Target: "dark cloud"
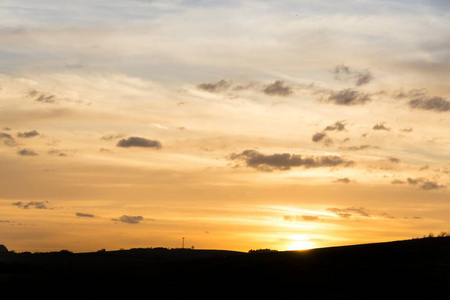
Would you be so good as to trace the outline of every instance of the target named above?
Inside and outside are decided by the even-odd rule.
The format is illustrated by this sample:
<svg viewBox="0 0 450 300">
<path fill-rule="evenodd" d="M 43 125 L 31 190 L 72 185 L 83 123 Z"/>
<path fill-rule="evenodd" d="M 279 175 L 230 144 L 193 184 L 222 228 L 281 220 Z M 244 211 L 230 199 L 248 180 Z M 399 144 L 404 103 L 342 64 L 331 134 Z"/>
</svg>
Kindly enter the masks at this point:
<svg viewBox="0 0 450 300">
<path fill-rule="evenodd" d="M 20 201 L 19 202 L 15 202 L 11 204 L 14 206 L 16 206 L 19 208 L 28 209 L 32 208 L 39 209 L 48 209 L 47 205 L 46 207 L 46 202 L 32 201 L 25 204 Z"/>
<path fill-rule="evenodd" d="M 197 88 L 213 93 L 219 92 L 228 89 L 231 85 L 232 83 L 228 81 L 224 80 L 220 80 L 220 81 L 213 83 L 202 83 L 197 85 Z"/>
<path fill-rule="evenodd" d="M 24 138 L 29 138 L 34 137 L 40 135 L 40 133 L 35 130 L 31 130 L 33 131 L 25 132 L 19 132 L 17 135 L 17 137 Z"/>
<path fill-rule="evenodd" d="M 357 208 L 352 207 L 343 209 L 337 208 L 327 208 L 327 210 L 334 213 L 340 217 L 343 218 L 349 218 L 354 215 L 358 216 L 369 217 L 370 217 L 365 208 L 363 207 Z"/>
<path fill-rule="evenodd" d="M 155 140 L 152 140 L 140 137 L 129 137 L 128 139 L 124 139 L 120 140 L 117 144 L 117 147 L 126 147 L 124 148 L 133 147 L 138 147 L 153 148 L 160 149 L 162 146 L 160 142 Z"/>
<path fill-rule="evenodd" d="M 3 127 L 2 130 L 6 131 L 10 131 L 12 129 L 8 127 Z"/>
<path fill-rule="evenodd" d="M 346 81 L 349 80 L 353 80 L 356 86 L 359 86 L 367 84 L 371 82 L 374 78 L 374 77 L 370 71 L 366 69 L 360 70 L 355 70 L 345 65 L 342 64 L 337 66 L 333 69 L 334 76 L 335 74 L 335 79 L 340 80 Z"/>
<path fill-rule="evenodd" d="M 9 134 L 1 132 L 0 133 L 0 140 L 3 140 L 4 144 L 8 145 L 9 146 L 13 146 L 15 145 L 15 141 L 13 137 Z"/>
<path fill-rule="evenodd" d="M 370 95 L 362 93 L 358 91 L 351 89 L 346 89 L 336 92 L 331 92 L 331 94 L 328 99 L 331 103 L 332 102 L 337 105 L 347 105 L 345 106 L 360 105 L 365 104 L 370 101 L 371 101 Z"/>
<path fill-rule="evenodd" d="M 372 129 L 375 130 L 383 130 L 390 131 L 390 128 L 387 127 L 383 124 L 379 123 L 379 124 L 374 125 Z"/>
<path fill-rule="evenodd" d="M 65 102 L 69 102 L 73 103 L 90 105 L 91 103 L 90 102 L 86 102 L 82 100 L 63 98 L 62 98 L 55 96 L 55 95 L 42 92 L 35 90 L 31 90 L 27 91 L 27 96 L 34 99 L 34 101 L 36 101 L 42 103 L 52 104 L 59 103 L 63 101 Z"/>
<path fill-rule="evenodd" d="M 430 98 L 422 98 L 414 99 L 409 101 L 409 105 L 411 108 L 425 110 L 431 110 L 439 112 L 445 112 L 450 111 L 450 101 L 447 100 L 441 97 L 434 97 Z"/>
<path fill-rule="evenodd" d="M 106 135 L 101 137 L 100 139 L 109 141 L 110 140 L 122 138 L 125 136 L 121 134 L 109 134 L 111 135 Z"/>
<path fill-rule="evenodd" d="M 318 133 L 317 133 L 313 135 L 312 140 L 312 141 L 317 142 L 321 141 L 322 140 L 327 136 L 326 133 L 322 132 Z"/>
<path fill-rule="evenodd" d="M 400 132 L 404 132 L 408 133 L 413 131 L 413 129 L 411 128 L 405 128 L 400 130 L 402 131 Z"/>
<path fill-rule="evenodd" d="M 38 156 L 38 154 L 32 150 L 28 149 L 22 149 L 17 152 L 18 155 L 25 156 Z"/>
<path fill-rule="evenodd" d="M 352 181 L 348 178 L 340 178 L 342 179 L 338 179 L 333 182 L 342 183 L 349 183 Z"/>
<path fill-rule="evenodd" d="M 304 215 L 300 216 L 294 215 L 296 216 L 290 216 L 288 215 L 283 217 L 284 221 L 291 221 L 289 222 L 296 221 L 315 221 L 319 220 L 319 217 L 317 216 Z"/>
<path fill-rule="evenodd" d="M 95 218 L 95 215 L 87 213 L 85 213 L 77 212 L 76 215 L 78 217 L 94 218 Z"/>
<path fill-rule="evenodd" d="M 68 156 L 67 151 L 65 150 L 61 150 L 53 149 L 48 151 L 48 154 L 53 156 L 64 157 Z"/>
<path fill-rule="evenodd" d="M 56 96 L 51 94 L 47 94 L 40 92 L 36 90 L 32 90 L 28 91 L 28 96 L 34 98 L 35 101 L 43 103 L 54 103 L 58 102 L 58 100 Z"/>
<path fill-rule="evenodd" d="M 313 135 L 312 140 L 313 141 L 317 143 L 317 142 L 321 142 L 327 146 L 329 146 L 333 144 L 333 142 L 331 138 L 329 138 L 325 132 L 320 132 Z"/>
<path fill-rule="evenodd" d="M 354 163 L 352 161 L 348 161 L 338 156 L 323 156 L 317 157 L 309 156 L 309 157 L 293 154 L 286 153 L 278 154 L 266 155 L 254 150 L 246 150 L 238 154 L 231 154 L 228 158 L 232 160 L 239 160 L 245 162 L 246 166 L 258 169 L 263 171 L 282 170 L 288 170 L 294 167 L 314 168 L 325 167 L 333 167 L 343 165 L 348 166 Z"/>
<path fill-rule="evenodd" d="M 263 91 L 266 95 L 275 96 L 288 96 L 292 94 L 293 92 L 292 88 L 284 83 L 284 81 L 283 81 L 278 80 L 271 84 L 268 84 L 263 90 Z"/>
<path fill-rule="evenodd" d="M 392 157 L 390 157 L 388 158 L 391 163 L 399 163 L 400 161 L 400 159 L 398 158 Z"/>
<path fill-rule="evenodd" d="M 119 221 L 124 223 L 133 224 L 138 224 L 145 219 L 141 216 L 135 216 L 123 215 L 118 219 L 112 219 L 112 221 Z"/>
<path fill-rule="evenodd" d="M 418 186 L 420 187 L 420 189 L 428 191 L 432 190 L 441 189 L 446 187 L 445 185 L 441 185 L 434 181 L 432 181 L 428 179 L 420 177 L 421 178 L 407 178 L 407 183 L 411 185 Z"/>
<path fill-rule="evenodd" d="M 366 145 L 354 146 L 344 147 L 340 147 L 340 149 L 345 150 L 352 151 L 356 151 L 368 149 L 377 149 L 380 147 L 364 144 Z"/>
<path fill-rule="evenodd" d="M 345 122 L 343 121 L 338 121 L 331 125 L 328 126 L 323 130 L 328 131 L 341 131 L 345 130 Z"/>
</svg>

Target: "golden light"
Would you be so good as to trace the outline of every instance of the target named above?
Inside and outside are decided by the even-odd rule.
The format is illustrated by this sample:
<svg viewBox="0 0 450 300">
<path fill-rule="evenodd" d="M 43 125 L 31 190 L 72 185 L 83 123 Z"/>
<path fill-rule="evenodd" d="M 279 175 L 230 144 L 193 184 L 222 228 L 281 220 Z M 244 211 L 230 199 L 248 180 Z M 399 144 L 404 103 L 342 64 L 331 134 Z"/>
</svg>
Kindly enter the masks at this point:
<svg viewBox="0 0 450 300">
<path fill-rule="evenodd" d="M 311 249 L 315 247 L 315 243 L 307 239 L 309 238 L 302 236 L 298 237 L 295 237 L 291 239 L 293 241 L 287 246 L 286 250 L 290 251 L 299 250 L 304 250 Z"/>
</svg>

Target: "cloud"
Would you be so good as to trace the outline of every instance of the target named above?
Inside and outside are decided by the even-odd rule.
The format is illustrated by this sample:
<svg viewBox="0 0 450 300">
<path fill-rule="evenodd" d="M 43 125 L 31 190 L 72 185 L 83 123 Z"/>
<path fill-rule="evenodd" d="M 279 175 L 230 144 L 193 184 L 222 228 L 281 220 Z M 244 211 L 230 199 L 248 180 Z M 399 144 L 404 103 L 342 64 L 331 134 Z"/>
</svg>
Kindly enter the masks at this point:
<svg viewBox="0 0 450 300">
<path fill-rule="evenodd" d="M 441 97 L 434 97 L 430 98 L 422 98 L 414 99 L 409 101 L 409 105 L 411 108 L 425 110 L 431 110 L 439 112 L 445 112 L 450 111 L 450 101 L 447 100 Z"/>
<path fill-rule="evenodd" d="M 322 142 L 327 146 L 332 145 L 333 143 L 332 139 L 328 137 L 326 133 L 324 132 L 320 132 L 313 135 L 312 140 L 313 141 L 317 143 L 318 142 Z"/>
<path fill-rule="evenodd" d="M 331 103 L 332 102 L 337 105 L 344 105 L 348 106 L 357 105 L 361 105 L 371 101 L 370 95 L 362 93 L 358 91 L 351 89 L 346 89 L 336 92 L 331 92 L 331 94 L 328 99 Z"/>
<path fill-rule="evenodd" d="M 59 101 L 56 97 L 56 96 L 51 94 L 47 94 L 40 92 L 36 90 L 32 90 L 28 91 L 28 96 L 34 98 L 35 101 L 43 103 L 55 103 Z"/>
<path fill-rule="evenodd" d="M 345 130 L 345 122 L 343 121 L 338 121 L 331 125 L 328 126 L 323 130 L 328 131 L 341 131 Z"/>
<path fill-rule="evenodd" d="M 348 178 L 340 178 L 342 179 L 338 179 L 333 182 L 340 183 L 349 183 L 352 181 Z"/>
<path fill-rule="evenodd" d="M 395 217 L 385 212 L 383 212 L 379 214 L 379 216 L 384 218 L 391 219 L 395 219 Z"/>
<path fill-rule="evenodd" d="M 411 128 L 405 128 L 400 130 L 402 131 L 400 132 L 404 132 L 408 133 L 413 131 L 413 129 Z"/>
<path fill-rule="evenodd" d="M 31 130 L 33 131 L 25 132 L 19 132 L 17 135 L 17 137 L 24 138 L 29 138 L 34 137 L 40 135 L 40 133 L 35 130 Z"/>
<path fill-rule="evenodd" d="M 258 169 L 263 171 L 282 170 L 288 170 L 294 167 L 314 168 L 325 167 L 333 167 L 341 165 L 348 166 L 354 163 L 352 161 L 348 161 L 338 156 L 321 156 L 317 157 L 311 156 L 307 157 L 299 155 L 286 153 L 278 154 L 266 155 L 254 150 L 246 150 L 238 154 L 232 153 L 228 158 L 232 160 L 240 160 L 245 162 L 246 166 Z"/>
<path fill-rule="evenodd" d="M 446 187 L 445 185 L 441 185 L 434 181 L 432 181 L 428 179 L 420 177 L 421 178 L 407 178 L 406 183 L 408 183 L 410 185 L 419 186 L 420 188 L 421 189 L 427 191 L 433 190 L 442 189 Z"/>
<path fill-rule="evenodd" d="M 364 85 L 370 83 L 374 78 L 374 77 L 370 71 L 366 69 L 360 70 L 355 70 L 345 65 L 342 64 L 337 66 L 333 69 L 334 76 L 335 74 L 335 79 L 340 80 L 346 81 L 349 80 L 354 80 L 355 85 L 358 86 Z"/>
<path fill-rule="evenodd" d="M 392 181 L 391 180 L 391 184 L 406 184 L 406 182 L 398 179 L 396 179 Z"/>
<path fill-rule="evenodd" d="M 300 216 L 297 215 L 293 216 L 285 215 L 287 216 L 283 216 L 284 221 L 290 221 L 288 222 L 297 221 L 315 221 L 319 220 L 319 217 L 317 216 L 304 215 Z"/>
<path fill-rule="evenodd" d="M 364 207 L 357 208 L 351 207 L 349 208 L 342 209 L 338 208 L 327 208 L 327 210 L 334 213 L 340 217 L 343 218 L 349 218 L 354 215 L 366 217 L 370 217 L 370 216 Z"/>
<path fill-rule="evenodd" d="M 374 125 L 372 129 L 375 130 L 383 130 L 390 131 L 390 128 L 387 127 L 383 124 L 379 123 L 379 124 Z"/>
<path fill-rule="evenodd" d="M 288 96 L 292 94 L 293 92 L 292 88 L 284 83 L 284 81 L 283 81 L 278 80 L 273 83 L 266 86 L 263 91 L 266 95 L 275 96 Z"/>
<path fill-rule="evenodd" d="M 219 92 L 228 89 L 231 85 L 232 83 L 228 81 L 224 80 L 220 80 L 220 81 L 213 83 L 202 83 L 197 85 L 197 88 L 213 93 Z"/>
<path fill-rule="evenodd" d="M 121 134 L 109 134 L 111 135 L 106 135 L 101 137 L 100 139 L 108 141 L 110 140 L 122 138 L 125 136 Z"/>
<path fill-rule="evenodd" d="M 376 149 L 380 148 L 378 146 L 374 146 L 365 144 L 366 145 L 354 146 L 344 147 L 340 147 L 340 149 L 345 150 L 352 151 L 356 151 L 368 149 Z"/>
<path fill-rule="evenodd" d="M 15 145 L 15 141 L 13 137 L 9 134 L 1 132 L 0 133 L 0 140 L 3 140 L 4 144 L 8 145 L 9 146 L 13 146 Z"/>
<path fill-rule="evenodd" d="M 321 141 L 323 139 L 327 136 L 326 133 L 320 132 L 321 133 L 317 133 L 313 135 L 312 140 L 312 141 L 317 142 Z"/>
<path fill-rule="evenodd" d="M 46 202 L 32 201 L 25 204 L 23 204 L 20 200 L 19 202 L 15 202 L 11 204 L 14 206 L 16 206 L 19 208 L 28 209 L 32 208 L 39 209 L 48 209 L 48 208 L 45 203 Z"/>
<path fill-rule="evenodd" d="M 162 146 L 160 142 L 155 140 L 152 140 L 140 137 L 129 137 L 128 139 L 124 139 L 120 140 L 117 144 L 117 147 L 122 147 L 126 148 L 131 147 L 138 147 L 151 148 L 160 149 Z"/>
<path fill-rule="evenodd" d="M 32 150 L 28 149 L 22 149 L 17 152 L 18 155 L 25 156 L 37 156 L 40 154 L 38 154 Z"/>
<path fill-rule="evenodd" d="M 426 96 L 427 94 L 427 90 L 425 89 L 412 89 L 408 91 L 398 90 L 393 92 L 393 97 L 398 99 L 409 98 L 411 99 L 416 98 L 421 98 Z"/>
<path fill-rule="evenodd" d="M 85 213 L 77 212 L 76 215 L 78 217 L 94 218 L 95 218 L 95 215 L 87 213 Z"/>
<path fill-rule="evenodd" d="M 66 150 L 61 150 L 53 149 L 48 151 L 48 154 L 54 156 L 64 157 L 68 156 L 68 155 Z"/>
<path fill-rule="evenodd" d="M 400 159 L 398 158 L 392 157 L 390 157 L 388 158 L 391 163 L 399 163 L 400 161 Z"/>
<path fill-rule="evenodd" d="M 119 221 L 124 223 L 133 224 L 138 224 L 145 219 L 141 216 L 135 216 L 123 215 L 118 219 L 112 219 L 112 221 Z"/>
</svg>

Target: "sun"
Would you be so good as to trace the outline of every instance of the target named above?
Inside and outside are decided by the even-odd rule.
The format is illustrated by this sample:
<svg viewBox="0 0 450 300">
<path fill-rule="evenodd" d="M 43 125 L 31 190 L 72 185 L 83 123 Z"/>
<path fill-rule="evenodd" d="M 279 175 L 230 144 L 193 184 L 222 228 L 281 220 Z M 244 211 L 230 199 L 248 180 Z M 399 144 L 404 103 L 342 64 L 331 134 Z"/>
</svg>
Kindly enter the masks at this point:
<svg viewBox="0 0 450 300">
<path fill-rule="evenodd" d="M 293 242 L 287 246 L 286 250 L 290 251 L 299 250 L 305 250 L 314 248 L 315 245 L 314 242 L 313 242 L 306 240 L 297 240 Z"/>
</svg>

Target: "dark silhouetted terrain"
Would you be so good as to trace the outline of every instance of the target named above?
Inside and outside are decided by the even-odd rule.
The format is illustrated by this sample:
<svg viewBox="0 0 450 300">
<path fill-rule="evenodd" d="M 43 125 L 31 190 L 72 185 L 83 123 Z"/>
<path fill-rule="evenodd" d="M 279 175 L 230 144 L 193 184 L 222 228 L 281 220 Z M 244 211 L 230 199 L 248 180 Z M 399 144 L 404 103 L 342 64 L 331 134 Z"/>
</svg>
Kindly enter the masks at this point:
<svg viewBox="0 0 450 300">
<path fill-rule="evenodd" d="M 252 251 L 248 253 L 217 250 L 168 249 L 162 248 L 136 249 L 87 253 L 72 253 L 68 251 L 45 253 L 0 253 L 0 299 L 20 299 L 21 294 L 42 295 L 49 299 L 67 299 L 71 298 L 94 299 L 149 298 L 162 297 L 166 298 L 181 297 L 208 299 L 226 298 L 237 299 L 253 299 L 257 298 L 292 299 L 450 299 L 450 237 L 438 237 L 392 242 L 316 249 L 307 251 Z"/>
</svg>

